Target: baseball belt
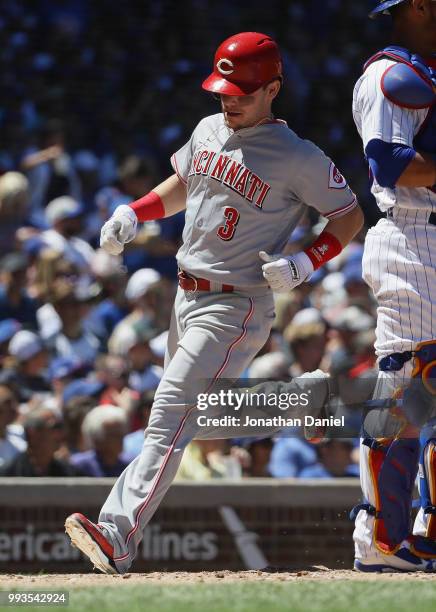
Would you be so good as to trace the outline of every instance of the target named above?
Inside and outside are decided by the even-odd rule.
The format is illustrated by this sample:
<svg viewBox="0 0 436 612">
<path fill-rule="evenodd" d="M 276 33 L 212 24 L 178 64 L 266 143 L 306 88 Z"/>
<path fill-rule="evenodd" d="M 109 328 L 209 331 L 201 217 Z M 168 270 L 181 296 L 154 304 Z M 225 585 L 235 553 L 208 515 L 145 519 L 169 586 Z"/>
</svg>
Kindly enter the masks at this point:
<svg viewBox="0 0 436 612">
<path fill-rule="evenodd" d="M 206 279 L 195 277 L 189 274 L 183 270 L 179 269 L 178 272 L 178 283 L 181 288 L 187 291 L 195 292 L 196 291 L 217 291 L 212 285 L 210 281 Z M 220 284 L 221 289 L 217 290 L 221 292 L 227 292 L 229 293 L 234 292 L 234 286 L 226 284 Z"/>
</svg>

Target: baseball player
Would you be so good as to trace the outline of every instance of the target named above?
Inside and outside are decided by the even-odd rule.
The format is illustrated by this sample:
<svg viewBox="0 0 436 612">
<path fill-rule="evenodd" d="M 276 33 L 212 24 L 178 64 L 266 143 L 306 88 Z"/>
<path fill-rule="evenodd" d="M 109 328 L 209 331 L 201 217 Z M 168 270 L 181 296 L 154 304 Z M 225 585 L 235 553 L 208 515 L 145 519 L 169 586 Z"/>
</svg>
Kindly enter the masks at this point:
<svg viewBox="0 0 436 612">
<path fill-rule="evenodd" d="M 387 215 L 367 232 L 363 260 L 363 275 L 379 303 L 375 345 L 380 370 L 374 399 L 397 398 L 402 410 L 382 411 L 385 416 L 373 414 L 365 422 L 361 451 L 361 481 L 365 502 L 355 509 L 355 568 L 362 571 L 401 571 L 432 570 L 436 565 L 436 421 L 431 419 L 431 404 L 436 393 L 436 164 L 436 89 L 436 2 L 432 0 L 389 0 L 380 2 L 369 16 L 376 17 L 383 13 L 392 15 L 395 45 L 382 50 L 369 59 L 354 89 L 353 113 L 370 169 L 372 192 L 380 209 Z M 412 495 L 419 462 L 421 508 L 411 535 L 410 515 Z"/>
<path fill-rule="evenodd" d="M 206 390 L 219 378 L 237 379 L 267 340 L 274 317 L 273 291 L 290 291 L 308 278 L 314 270 L 339 253 L 363 225 L 363 216 L 355 197 L 344 178 L 331 160 L 311 142 L 300 139 L 283 121 L 274 118 L 270 108 L 282 85 L 282 66 L 278 46 L 269 36 L 245 31 L 224 41 L 215 54 L 213 73 L 203 82 L 203 89 L 218 95 L 222 112 L 201 120 L 187 143 L 170 160 L 175 173 L 138 201 L 118 207 L 101 230 L 101 246 L 113 255 L 121 253 L 125 244 L 135 237 L 137 223 L 172 215 L 186 208 L 183 243 L 177 255 L 179 284 L 170 327 L 164 375 L 156 393 L 142 452 L 119 477 L 102 508 L 96 525 L 77 512 L 66 519 L 66 529 L 74 544 L 85 553 L 99 570 L 108 573 L 125 573 L 134 559 L 144 530 L 176 474 L 184 448 L 194 438 L 208 437 L 208 432 L 198 428 L 195 395 Z M 279 255 L 292 231 L 310 204 L 329 220 L 325 230 L 306 251 L 287 257 Z"/>
</svg>

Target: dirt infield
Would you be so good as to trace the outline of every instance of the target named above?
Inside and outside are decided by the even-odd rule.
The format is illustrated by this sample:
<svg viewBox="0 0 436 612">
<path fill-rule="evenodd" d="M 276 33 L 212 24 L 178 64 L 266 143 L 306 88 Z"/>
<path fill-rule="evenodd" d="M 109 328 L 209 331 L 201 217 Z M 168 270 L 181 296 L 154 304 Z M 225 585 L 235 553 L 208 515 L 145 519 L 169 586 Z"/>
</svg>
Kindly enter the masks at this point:
<svg viewBox="0 0 436 612">
<path fill-rule="evenodd" d="M 96 573 L 80 574 L 15 575 L 9 574 L 0 575 L 0 589 L 16 588 L 20 589 L 25 588 L 67 587 L 69 588 L 95 586 L 115 586 L 146 583 L 173 584 L 213 583 L 228 582 L 259 582 L 263 581 L 272 582 L 312 581 L 377 580 L 427 581 L 436 580 L 436 574 L 420 572 L 412 573 L 400 573 L 368 574 L 346 570 L 331 570 L 322 566 L 317 566 L 306 569 L 296 570 L 241 571 L 185 572 L 171 572 L 129 573 L 122 576 L 110 576 Z"/>
</svg>

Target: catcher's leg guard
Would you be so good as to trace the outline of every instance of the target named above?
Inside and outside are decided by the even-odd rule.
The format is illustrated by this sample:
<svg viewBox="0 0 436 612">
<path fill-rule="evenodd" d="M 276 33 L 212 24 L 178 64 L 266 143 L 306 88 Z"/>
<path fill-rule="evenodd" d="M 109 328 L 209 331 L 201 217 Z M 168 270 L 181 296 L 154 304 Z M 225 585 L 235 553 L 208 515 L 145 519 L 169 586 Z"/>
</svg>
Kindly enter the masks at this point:
<svg viewBox="0 0 436 612">
<path fill-rule="evenodd" d="M 356 528 L 354 534 L 356 549 L 356 560 L 366 562 L 367 558 L 377 563 L 377 555 L 382 554 L 385 564 L 393 555 L 398 556 L 405 546 L 419 564 L 419 559 L 436 560 L 435 544 L 430 534 L 434 528 L 435 490 L 435 449 L 436 433 L 428 432 L 420 441 L 419 430 L 433 418 L 436 395 L 436 341 L 421 342 L 414 351 L 390 355 L 379 362 L 380 374 L 375 396 L 376 400 L 394 397 L 396 405 L 387 410 L 374 410 L 365 417 L 364 428 L 368 433 L 361 450 L 361 478 L 364 497 L 368 503 L 356 508 Z M 410 514 L 412 496 L 421 444 L 421 472 L 424 476 L 424 482 L 421 487 L 421 508 L 418 518 L 423 517 L 424 529 L 418 529 L 415 522 L 415 535 L 410 535 Z"/>
<path fill-rule="evenodd" d="M 420 509 L 415 521 L 414 534 L 411 539 L 411 548 L 418 555 L 426 559 L 436 559 L 436 417 L 436 340 L 419 343 L 414 353 L 414 365 L 411 384 L 404 396 L 403 408 L 409 419 L 415 418 L 415 423 L 421 426 L 420 439 L 421 448 L 419 473 Z"/>
<path fill-rule="evenodd" d="M 420 502 L 421 508 L 415 522 L 415 534 L 412 538 L 412 551 L 423 558 L 436 558 L 436 418 L 433 418 L 422 430 L 420 436 L 421 449 L 419 471 L 419 482 Z"/>
<path fill-rule="evenodd" d="M 428 515 L 427 530 L 426 536 L 430 538 L 436 542 L 436 439 L 429 439 L 426 443 L 422 451 L 422 459 L 420 479 L 421 503 L 424 514 Z"/>
<path fill-rule="evenodd" d="M 373 541 L 377 549 L 385 555 L 395 554 L 410 532 L 410 517 L 413 487 L 418 465 L 419 451 L 419 441 L 414 439 L 377 440 L 366 437 L 362 443 L 369 447 L 368 463 L 372 486 L 372 500 L 355 508 L 352 513 L 354 517 L 360 509 L 365 511 L 374 518 L 373 535 Z"/>
</svg>

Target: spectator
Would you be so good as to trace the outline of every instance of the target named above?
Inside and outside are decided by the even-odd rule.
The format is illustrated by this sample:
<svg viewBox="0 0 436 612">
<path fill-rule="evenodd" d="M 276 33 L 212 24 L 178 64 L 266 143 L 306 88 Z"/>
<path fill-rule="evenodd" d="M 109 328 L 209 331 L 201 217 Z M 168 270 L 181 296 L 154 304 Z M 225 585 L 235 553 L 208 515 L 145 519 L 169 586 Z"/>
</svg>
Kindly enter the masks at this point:
<svg viewBox="0 0 436 612">
<path fill-rule="evenodd" d="M 284 331 L 284 338 L 288 343 L 294 359 L 290 369 L 292 377 L 298 376 L 305 372 L 311 372 L 319 368 L 326 348 L 327 338 L 327 326 L 319 312 L 314 308 L 307 308 L 298 312 Z"/>
<path fill-rule="evenodd" d="M 285 328 L 289 325 L 296 314 L 302 307 L 302 296 L 294 291 L 289 293 L 278 294 L 274 295 L 276 316 L 274 323 L 273 329 L 280 334 L 282 334 Z"/>
<path fill-rule="evenodd" d="M 331 478 L 359 476 L 359 468 L 357 464 L 353 462 L 353 444 L 351 440 L 343 439 L 330 439 L 320 444 L 316 447 L 318 458 L 318 462 L 310 466 L 303 468 L 299 475 L 300 478 Z"/>
<path fill-rule="evenodd" d="M 50 229 L 48 229 L 41 234 L 41 238 L 48 247 L 61 254 L 63 258 L 75 265 L 81 272 L 89 274 L 91 267 L 95 252 L 88 243 L 79 237 L 82 230 L 82 217 L 84 210 L 81 204 L 76 200 L 68 196 L 61 196 L 51 201 L 47 206 L 45 213 L 46 219 Z"/>
<path fill-rule="evenodd" d="M 116 178 L 112 186 L 106 186 L 99 190 L 95 197 L 96 205 L 100 213 L 100 221 L 104 222 L 111 216 L 116 206 L 136 200 L 152 189 L 156 182 L 156 169 L 153 160 L 141 158 L 136 155 L 128 155 L 119 165 L 116 171 Z"/>
<path fill-rule="evenodd" d="M 92 287 L 85 288 L 85 293 L 82 293 L 80 286 L 64 280 L 58 280 L 53 284 L 49 300 L 60 320 L 60 330 L 50 338 L 50 344 L 56 356 L 75 358 L 85 364 L 93 365 L 100 348 L 100 341 L 84 326 L 84 321 L 89 311 L 91 301 L 93 300 Z"/>
<path fill-rule="evenodd" d="M 14 359 L 12 367 L 3 373 L 4 379 L 14 386 L 18 394 L 20 402 L 27 402 L 36 394 L 46 394 L 50 392 L 50 386 L 46 377 L 46 370 L 48 363 L 48 356 L 47 351 L 38 335 L 33 332 L 26 330 L 19 330 L 12 338 L 9 344 L 9 354 Z"/>
<path fill-rule="evenodd" d="M 13 252 L 3 258 L 0 262 L 0 321 L 11 318 L 15 319 L 28 328 L 35 330 L 37 329 L 37 324 L 36 313 L 38 306 L 37 302 L 29 296 L 26 286 L 26 272 L 28 264 L 28 260 L 24 254 L 17 252 Z"/>
<path fill-rule="evenodd" d="M 154 161 L 150 158 L 141 158 L 135 155 L 130 155 L 123 160 L 118 169 L 118 178 L 120 190 L 131 198 L 131 200 L 135 200 L 141 197 L 152 189 L 156 181 L 156 169 Z"/>
<path fill-rule="evenodd" d="M 0 321 L 0 368 L 5 367 L 9 354 L 8 347 L 9 349 L 9 343 L 11 339 L 21 328 L 21 324 L 14 319 L 7 319 Z"/>
<path fill-rule="evenodd" d="M 75 171 L 78 177 L 81 189 L 81 197 L 80 199 L 84 206 L 85 214 L 94 213 L 95 205 L 95 197 L 100 183 L 99 179 L 100 161 L 98 157 L 90 150 L 79 150 L 73 157 L 73 162 Z"/>
<path fill-rule="evenodd" d="M 92 264 L 92 271 L 97 281 L 102 288 L 102 300 L 95 306 L 90 311 L 85 322 L 86 328 L 94 334 L 101 342 L 102 348 L 106 348 L 108 339 L 114 330 L 117 324 L 121 322 L 129 313 L 125 292 L 127 280 L 127 276 L 125 268 L 121 264 L 121 258 L 110 255 L 101 249 L 97 251 Z"/>
<path fill-rule="evenodd" d="M 158 221 L 160 232 L 159 236 L 160 240 L 153 249 L 153 243 L 150 243 L 150 252 L 152 256 L 150 259 L 149 264 L 165 277 L 169 279 L 176 280 L 177 276 L 177 262 L 175 256 L 182 242 L 181 238 L 185 221 L 185 211 L 181 211 L 175 215 L 162 219 Z"/>
<path fill-rule="evenodd" d="M 240 478 L 242 474 L 241 463 L 238 455 L 235 456 L 230 454 L 230 444 L 228 440 L 194 440 L 187 445 L 176 476 L 176 480 L 186 480 L 197 481 L 208 480 L 216 478 Z"/>
<path fill-rule="evenodd" d="M 149 344 L 149 341 L 156 336 L 156 331 L 152 328 L 146 325 L 127 326 L 123 321 L 115 330 L 108 343 L 109 353 L 123 357 L 128 360 L 130 371 L 129 379 L 128 383 L 129 387 L 141 393 L 148 390 L 156 389 L 162 376 L 163 371 L 161 367 L 153 364 L 154 356 Z"/>
<path fill-rule="evenodd" d="M 80 184 L 70 156 L 65 150 L 65 130 L 62 122 L 55 119 L 46 122 L 41 131 L 39 147 L 29 147 L 22 158 L 21 168 L 28 175 L 31 197 L 31 210 L 30 219 L 32 224 L 42 228 L 46 226 L 45 213 L 44 209 L 47 203 L 51 200 L 67 194 L 72 197 L 80 199 L 81 193 Z"/>
<path fill-rule="evenodd" d="M 168 337 L 169 333 L 167 329 L 165 331 L 159 334 L 155 337 L 151 339 L 149 344 L 157 365 L 164 366 L 165 357 L 168 341 Z"/>
<path fill-rule="evenodd" d="M 77 469 L 55 456 L 62 443 L 64 433 L 62 420 L 58 414 L 47 408 L 37 408 L 27 414 L 23 423 L 27 445 L 27 449 L 19 454 L 0 469 L 0 476 L 23 477 L 43 476 L 64 477 L 81 475 Z"/>
<path fill-rule="evenodd" d="M 269 352 L 254 359 L 249 369 L 249 377 L 256 379 L 263 379 L 280 381 L 289 378 L 289 358 L 282 352 L 276 351 L 274 352 Z"/>
<path fill-rule="evenodd" d="M 242 447 L 247 450 L 249 457 L 247 464 L 244 470 L 244 476 L 260 478 L 269 477 L 272 475 L 269 468 L 271 456 L 271 452 L 273 447 L 273 440 L 269 437 L 264 437 L 260 438 L 246 438 L 242 440 Z"/>
<path fill-rule="evenodd" d="M 372 310 L 372 300 L 373 300 L 368 287 L 362 277 L 362 268 L 361 257 L 358 252 L 356 257 L 352 257 L 345 265 L 342 271 L 344 278 L 344 287 L 347 293 L 349 306 L 350 305 L 358 306 L 370 313 Z"/>
<path fill-rule="evenodd" d="M 93 409 L 85 416 L 82 426 L 83 435 L 90 450 L 72 455 L 70 460 L 84 475 L 94 477 L 112 477 L 119 476 L 129 464 L 122 455 L 123 439 L 128 430 L 128 417 L 123 409 L 115 406 L 107 405 L 101 405 Z"/>
<path fill-rule="evenodd" d="M 161 279 L 161 275 L 156 271 L 150 268 L 144 268 L 134 273 L 128 281 L 125 292 L 131 312 L 120 324 L 130 326 L 138 322 L 145 322 L 156 327 L 159 309 L 162 305 L 159 299 L 159 290 Z"/>
<path fill-rule="evenodd" d="M 19 453 L 24 451 L 27 445 L 24 439 L 13 430 L 10 426 L 16 420 L 18 413 L 18 404 L 17 399 L 11 388 L 5 385 L 0 385 L 0 467 L 14 459 Z"/>
<path fill-rule="evenodd" d="M 96 361 L 96 377 L 105 384 L 105 389 L 100 399 L 100 404 L 112 404 L 124 408 L 126 413 L 130 417 L 134 407 L 139 398 L 139 393 L 133 390 L 128 386 L 129 376 L 129 368 L 126 359 L 117 355 L 103 355 Z"/>
<path fill-rule="evenodd" d="M 80 453 L 86 451 L 87 447 L 83 437 L 82 428 L 83 421 L 86 415 L 92 410 L 95 405 L 95 398 L 88 396 L 73 396 L 70 400 L 64 403 L 62 409 L 65 431 L 64 450 L 63 455 L 69 459 L 72 454 Z"/>
<path fill-rule="evenodd" d="M 105 386 L 104 383 L 94 378 L 80 378 L 74 380 L 67 385 L 64 389 L 62 397 L 62 403 L 63 407 L 75 398 L 94 398 L 94 405 L 96 404 L 103 391 Z"/>
<path fill-rule="evenodd" d="M 44 245 L 44 247 L 38 255 L 35 266 L 34 276 L 30 281 L 32 285 L 32 293 L 37 296 L 38 300 L 42 302 L 46 301 L 52 289 L 53 284 L 59 279 L 70 280 L 71 284 L 77 281 L 80 276 L 80 270 L 75 264 L 63 258 L 62 254 Z"/>
<path fill-rule="evenodd" d="M 321 290 L 317 300 L 314 305 L 321 310 L 329 321 L 334 320 L 348 305 L 348 297 L 344 287 L 344 278 L 342 273 L 338 271 L 328 273 L 321 283 Z"/>
<path fill-rule="evenodd" d="M 270 459 L 269 470 L 273 477 L 282 478 L 292 478 L 299 477 L 302 471 L 307 467 L 316 463 L 317 459 L 317 454 L 314 446 L 301 437 L 297 437 L 297 432 L 288 431 L 274 441 Z"/>
<path fill-rule="evenodd" d="M 91 227 L 95 230 L 96 236 L 95 234 L 96 241 L 99 237 L 100 229 L 104 222 L 108 220 L 117 206 L 123 204 L 129 204 L 132 200 L 132 198 L 124 194 L 117 188 L 113 186 L 105 186 L 99 190 L 95 197 L 95 205 L 97 209 L 96 216 L 91 216 Z"/>
<path fill-rule="evenodd" d="M 339 343 L 338 347 L 331 357 L 331 364 L 330 369 L 333 374 L 345 373 L 351 370 L 357 366 L 363 367 L 363 363 L 369 368 L 373 367 L 375 362 L 375 355 L 373 349 L 370 355 L 367 355 L 366 348 L 362 342 L 364 337 L 361 333 L 374 331 L 376 322 L 374 318 L 357 306 L 350 306 L 337 316 L 335 320 L 331 322 L 331 327 L 337 332 Z"/>
<path fill-rule="evenodd" d="M 4 256 L 14 250 L 15 244 L 15 236 L 18 229 L 26 224 L 29 193 L 27 178 L 23 174 L 16 172 L 6 172 L 0 179 L 0 256 Z"/>
<path fill-rule="evenodd" d="M 154 390 L 143 393 L 137 402 L 136 410 L 133 416 L 134 430 L 125 436 L 123 444 L 123 452 L 129 462 L 131 462 L 134 458 L 140 454 L 144 442 L 145 430 L 148 424 L 149 419 L 154 399 L 155 392 Z"/>
<path fill-rule="evenodd" d="M 104 389 L 104 384 L 96 379 L 79 378 L 73 380 L 64 387 L 61 401 L 62 413 L 64 421 L 65 431 L 65 438 L 62 453 L 64 458 L 69 458 L 71 454 L 78 453 L 88 450 L 87 444 L 83 437 L 82 424 L 85 417 L 95 406 L 99 399 Z"/>
<path fill-rule="evenodd" d="M 48 373 L 48 377 L 55 397 L 60 407 L 62 404 L 62 399 L 64 390 L 73 379 L 73 378 L 77 378 L 85 373 L 86 367 L 84 364 L 75 357 L 70 356 L 68 357 L 57 357 L 52 360 L 49 366 Z"/>
</svg>

